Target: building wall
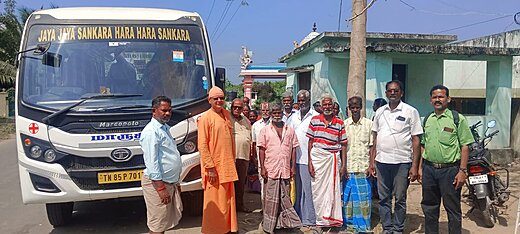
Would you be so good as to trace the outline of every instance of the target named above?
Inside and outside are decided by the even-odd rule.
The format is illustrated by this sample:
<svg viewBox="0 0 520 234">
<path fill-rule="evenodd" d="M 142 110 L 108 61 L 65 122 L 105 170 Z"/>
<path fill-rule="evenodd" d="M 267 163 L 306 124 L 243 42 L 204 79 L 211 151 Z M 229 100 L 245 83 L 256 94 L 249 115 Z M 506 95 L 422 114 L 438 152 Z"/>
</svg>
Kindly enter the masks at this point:
<svg viewBox="0 0 520 234">
<path fill-rule="evenodd" d="M 348 78 L 349 64 L 347 59 L 335 58 L 329 58 L 328 75 L 329 73 L 329 83 L 332 91 L 331 93 L 335 96 L 338 103 L 339 103 L 342 116 L 346 116 L 347 94 L 347 82 Z"/>
<path fill-rule="evenodd" d="M 365 108 L 367 117 L 371 118 L 374 114 L 372 109 L 373 103 L 376 98 L 386 98 L 385 91 L 385 87 L 386 83 L 392 79 L 392 68 L 393 60 L 390 55 L 369 53 L 367 54 L 366 77 L 366 106 Z"/>
<path fill-rule="evenodd" d="M 327 77 L 327 68 L 324 74 L 321 70 L 324 62 L 327 63 L 325 55 L 321 53 L 305 53 L 305 55 L 296 57 L 296 58 L 286 62 L 288 68 L 301 66 L 306 65 L 313 65 L 315 69 L 311 71 L 311 90 L 309 90 L 311 93 L 311 102 L 318 100 L 320 94 L 317 93 L 322 92 L 318 86 L 314 87 L 314 84 L 318 83 L 327 85 L 329 83 L 323 81 L 323 77 Z M 287 73 L 286 88 L 290 88 L 292 87 L 295 100 L 296 100 L 296 95 L 300 88 L 298 85 L 298 73 Z"/>
<path fill-rule="evenodd" d="M 506 114 L 510 114 L 510 118 L 498 118 L 499 124 L 506 122 L 511 127 L 506 129 L 498 129 L 502 132 L 498 134 L 499 139 L 493 139 L 492 145 L 496 142 L 507 141 L 509 137 L 505 139 L 504 135 L 510 135 L 509 145 L 513 150 L 518 158 L 520 154 L 520 111 L 518 98 L 520 98 L 520 56 L 514 56 L 512 60 L 511 80 L 510 80 L 512 89 L 509 94 L 509 98 L 515 98 L 516 101 L 512 101 L 510 108 L 507 109 Z M 488 47 L 511 48 L 520 48 L 520 30 L 516 30 L 469 40 L 457 43 L 457 45 Z M 475 90 L 469 90 L 465 93 L 476 93 L 482 97 L 491 98 L 495 99 L 496 101 L 489 104 L 500 103 L 500 98 L 503 94 L 490 97 L 487 94 L 483 96 L 481 94 L 485 86 L 482 85 Z M 479 84 L 484 84 L 486 77 L 471 75 L 476 79 L 474 83 Z M 489 118 L 492 119 L 497 119 L 496 115 Z M 508 91 L 506 94 L 507 95 L 501 99 L 507 98 Z M 461 65 L 462 70 L 466 65 Z M 505 88 L 498 88 L 499 90 L 503 90 Z M 491 109 L 489 112 L 494 113 Z M 495 111 L 498 108 L 494 108 Z M 503 132 L 505 130 L 508 132 Z"/>
<path fill-rule="evenodd" d="M 424 116 L 432 111 L 433 111 L 429 97 L 430 97 L 429 92 L 432 86 L 443 83 L 443 60 L 437 58 L 425 56 L 409 56 L 393 59 L 393 64 L 406 64 L 407 66 L 406 88 L 405 93 L 405 99 L 407 103 L 415 107 L 419 112 L 421 116 Z"/>
</svg>

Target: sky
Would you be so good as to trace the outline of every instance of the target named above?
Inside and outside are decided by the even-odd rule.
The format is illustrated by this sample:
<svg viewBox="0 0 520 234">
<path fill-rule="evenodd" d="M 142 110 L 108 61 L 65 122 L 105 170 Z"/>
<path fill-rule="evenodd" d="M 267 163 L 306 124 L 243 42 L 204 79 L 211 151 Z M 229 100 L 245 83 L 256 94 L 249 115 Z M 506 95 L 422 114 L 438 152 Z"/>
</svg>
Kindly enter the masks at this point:
<svg viewBox="0 0 520 234">
<path fill-rule="evenodd" d="M 236 85 L 242 81 L 238 76 L 240 69 L 241 46 L 245 46 L 253 52 L 253 65 L 277 65 L 278 59 L 292 51 L 294 41 L 300 41 L 312 31 L 312 24 L 317 23 L 317 32 L 351 31 L 351 26 L 347 21 L 351 16 L 351 1 L 346 0 L 191 0 L 75 0 L 17 0 L 17 7 L 25 6 L 33 9 L 48 8 L 52 5 L 61 7 L 100 6 L 139 7 L 164 8 L 198 12 L 202 17 L 207 27 L 212 48 L 214 65 L 226 68 L 227 78 Z M 372 32 L 439 34 L 457 35 L 459 40 L 463 40 L 512 30 L 520 29 L 520 25 L 514 22 L 514 15 L 518 13 L 517 20 L 520 24 L 520 0 L 376 0 L 368 10 L 367 31 Z"/>
</svg>

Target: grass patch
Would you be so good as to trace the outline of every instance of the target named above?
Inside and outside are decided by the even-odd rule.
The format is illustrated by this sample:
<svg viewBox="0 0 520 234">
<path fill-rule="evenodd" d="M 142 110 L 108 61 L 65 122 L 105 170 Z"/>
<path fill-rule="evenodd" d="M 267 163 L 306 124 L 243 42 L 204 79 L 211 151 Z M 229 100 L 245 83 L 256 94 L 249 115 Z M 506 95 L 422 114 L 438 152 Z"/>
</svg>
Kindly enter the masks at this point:
<svg viewBox="0 0 520 234">
<path fill-rule="evenodd" d="M 15 135 L 15 126 L 14 119 L 8 118 L 1 118 L 0 116 L 0 139 L 9 139 L 14 133 Z"/>
</svg>

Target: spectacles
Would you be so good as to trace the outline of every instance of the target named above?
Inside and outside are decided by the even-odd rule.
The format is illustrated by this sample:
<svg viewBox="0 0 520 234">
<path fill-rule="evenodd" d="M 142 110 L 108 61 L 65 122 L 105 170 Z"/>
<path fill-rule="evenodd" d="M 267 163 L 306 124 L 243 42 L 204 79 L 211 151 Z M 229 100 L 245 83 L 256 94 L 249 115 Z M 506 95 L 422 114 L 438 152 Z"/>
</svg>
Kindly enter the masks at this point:
<svg viewBox="0 0 520 234">
<path fill-rule="evenodd" d="M 233 106 L 230 108 L 235 109 L 243 109 L 243 107 L 241 106 Z"/>
<path fill-rule="evenodd" d="M 216 101 L 219 100 L 224 100 L 224 97 L 216 97 L 212 99 Z"/>
<path fill-rule="evenodd" d="M 385 91 L 387 92 L 385 93 L 396 93 L 400 92 L 400 89 L 390 89 Z"/>
</svg>

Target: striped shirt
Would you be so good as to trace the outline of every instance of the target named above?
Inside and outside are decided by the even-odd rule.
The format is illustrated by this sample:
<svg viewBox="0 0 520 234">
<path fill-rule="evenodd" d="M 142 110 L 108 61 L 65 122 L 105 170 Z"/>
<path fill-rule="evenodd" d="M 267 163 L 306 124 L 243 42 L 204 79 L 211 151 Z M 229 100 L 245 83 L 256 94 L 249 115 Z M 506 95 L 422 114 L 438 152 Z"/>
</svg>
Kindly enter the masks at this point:
<svg viewBox="0 0 520 234">
<path fill-rule="evenodd" d="M 342 145 L 347 143 L 347 137 L 344 125 L 344 122 L 340 119 L 334 116 L 331 122 L 327 125 L 323 114 L 315 116 L 311 119 L 308 130 L 306 135 L 308 138 L 313 140 L 313 147 L 323 149 L 332 152 L 336 152 L 340 150 Z"/>
</svg>

